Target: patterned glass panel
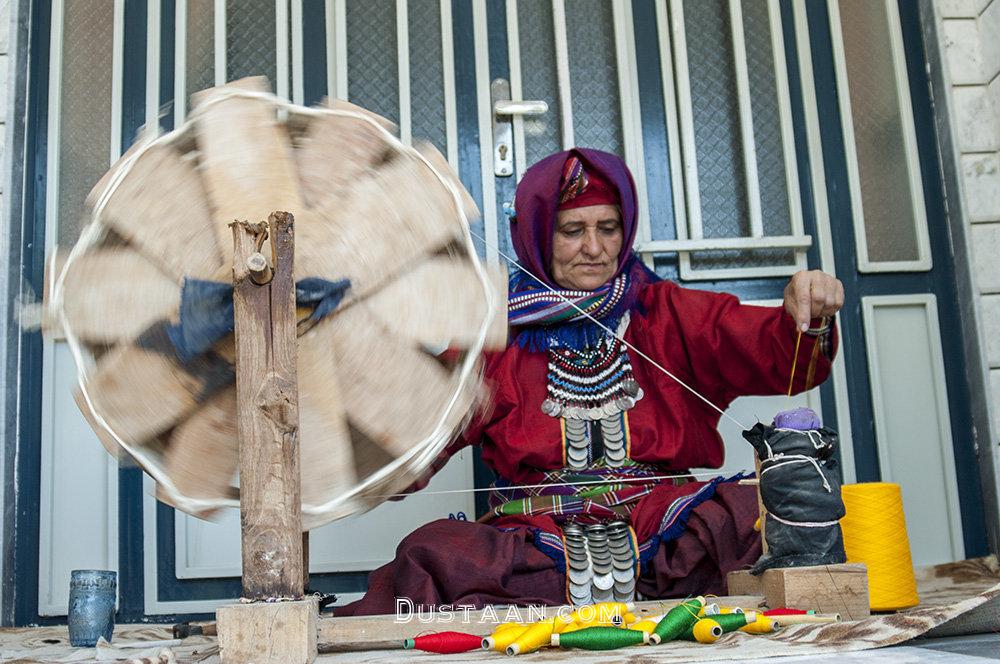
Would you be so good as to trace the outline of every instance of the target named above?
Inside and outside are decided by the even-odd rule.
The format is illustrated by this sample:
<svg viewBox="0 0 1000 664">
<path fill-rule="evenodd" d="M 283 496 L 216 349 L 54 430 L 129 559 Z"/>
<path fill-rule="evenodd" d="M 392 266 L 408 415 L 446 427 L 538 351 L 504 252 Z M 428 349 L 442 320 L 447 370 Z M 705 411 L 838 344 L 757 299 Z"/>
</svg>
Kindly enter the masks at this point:
<svg viewBox="0 0 1000 664">
<path fill-rule="evenodd" d="M 213 86 L 215 77 L 214 56 L 214 33 L 215 15 L 214 0 L 187 0 L 187 13 L 185 59 L 186 81 L 186 90 L 178 93 L 187 97 L 185 101 L 190 109 L 190 94 Z"/>
<path fill-rule="evenodd" d="M 522 85 L 522 98 L 526 100 L 544 100 L 548 105 L 549 111 L 543 115 L 523 117 L 525 142 L 525 165 L 531 165 L 548 155 L 562 149 L 561 134 L 561 107 L 559 103 L 553 19 L 551 3 L 535 0 L 519 0 L 518 5 L 518 27 Z"/>
<path fill-rule="evenodd" d="M 57 235 L 59 246 L 70 247 L 79 236 L 84 215 L 84 202 L 89 191 L 109 167 L 111 152 L 111 121 L 114 3 L 65 2 L 60 82 L 59 154 L 58 180 L 50 185 L 58 188 Z"/>
<path fill-rule="evenodd" d="M 899 100 L 891 46 L 888 37 L 892 29 L 883 2 L 870 0 L 842 0 L 839 5 L 854 131 L 869 261 L 911 261 L 920 259 Z"/>
<path fill-rule="evenodd" d="M 226 11 L 226 54 L 227 82 L 245 77 L 265 75 L 268 79 L 272 90 L 275 89 L 277 77 L 276 68 L 276 28 L 275 5 L 274 0 L 227 0 Z"/>
<path fill-rule="evenodd" d="M 612 3 L 602 0 L 573 0 L 566 5 L 566 25 L 574 133 L 575 143 L 579 146 L 595 148 L 623 155 L 623 144 L 612 7 Z"/>
<path fill-rule="evenodd" d="M 348 0 L 346 10 L 347 53 L 348 63 L 348 97 L 350 101 L 387 118 L 398 125 L 399 119 L 399 98 L 395 2 L 391 0 Z"/>
<path fill-rule="evenodd" d="M 429 139 L 443 154 L 447 155 L 447 145 L 441 31 L 440 3 L 436 0 L 408 0 L 408 21 L 410 69 L 411 131 L 414 138 Z"/>
<path fill-rule="evenodd" d="M 789 212 L 787 176 L 784 159 L 771 30 L 767 0 L 741 0 L 742 7 L 755 147 L 763 226 L 766 235 L 784 235 L 791 233 L 791 220 Z"/>
</svg>

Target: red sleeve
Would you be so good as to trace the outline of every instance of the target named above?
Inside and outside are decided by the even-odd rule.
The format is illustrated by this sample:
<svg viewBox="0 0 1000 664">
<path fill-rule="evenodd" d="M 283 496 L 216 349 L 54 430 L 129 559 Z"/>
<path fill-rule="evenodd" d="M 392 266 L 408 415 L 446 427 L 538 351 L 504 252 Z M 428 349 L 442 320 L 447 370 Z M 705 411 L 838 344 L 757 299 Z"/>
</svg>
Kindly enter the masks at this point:
<svg viewBox="0 0 1000 664">
<path fill-rule="evenodd" d="M 817 336 L 804 333 L 800 336 L 793 319 L 782 307 L 765 307 L 741 304 L 737 298 L 728 294 L 682 288 L 671 282 L 660 282 L 648 288 L 643 298 L 648 308 L 651 332 L 662 357 L 687 364 L 696 386 L 712 394 L 714 400 L 727 404 L 738 396 L 785 394 L 791 389 L 793 394 L 805 391 L 824 381 L 829 374 L 837 343 L 835 324 L 831 324 L 828 331 Z M 810 327 L 817 328 L 823 323 L 815 318 Z"/>
</svg>

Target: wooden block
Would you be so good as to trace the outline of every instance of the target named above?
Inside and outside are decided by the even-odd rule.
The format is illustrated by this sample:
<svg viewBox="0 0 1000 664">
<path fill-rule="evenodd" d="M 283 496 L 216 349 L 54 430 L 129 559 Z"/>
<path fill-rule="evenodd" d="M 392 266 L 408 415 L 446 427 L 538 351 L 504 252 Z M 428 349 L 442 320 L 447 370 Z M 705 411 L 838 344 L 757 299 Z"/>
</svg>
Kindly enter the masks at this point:
<svg viewBox="0 0 1000 664">
<path fill-rule="evenodd" d="M 768 608 L 784 607 L 814 610 L 818 613 L 839 613 L 844 620 L 860 620 L 870 615 L 866 565 L 849 563 L 834 565 L 771 569 L 756 577 L 743 570 L 730 573 L 728 579 L 729 594 L 763 594 Z"/>
<path fill-rule="evenodd" d="M 728 573 L 727 580 L 728 593 L 731 595 L 763 595 L 763 585 L 761 576 L 754 576 L 747 570 L 739 570 Z"/>
<path fill-rule="evenodd" d="M 310 664 L 317 658 L 317 633 L 318 601 L 314 596 L 303 600 L 283 602 L 236 604 L 220 607 L 217 611 L 217 629 L 222 664 L 245 664 L 249 662 L 256 664 Z"/>
</svg>

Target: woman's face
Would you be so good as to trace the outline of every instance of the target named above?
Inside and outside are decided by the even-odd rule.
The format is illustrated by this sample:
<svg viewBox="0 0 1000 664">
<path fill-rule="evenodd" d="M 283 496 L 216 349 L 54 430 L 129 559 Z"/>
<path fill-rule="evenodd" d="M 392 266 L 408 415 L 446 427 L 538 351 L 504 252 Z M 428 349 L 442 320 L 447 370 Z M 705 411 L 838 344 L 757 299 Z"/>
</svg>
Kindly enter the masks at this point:
<svg viewBox="0 0 1000 664">
<path fill-rule="evenodd" d="M 610 280 L 616 271 L 623 242 L 623 232 L 620 213 L 616 205 L 596 205 L 560 211 L 557 213 L 551 264 L 551 275 L 558 285 L 566 289 L 591 291 L 598 288 Z"/>
</svg>

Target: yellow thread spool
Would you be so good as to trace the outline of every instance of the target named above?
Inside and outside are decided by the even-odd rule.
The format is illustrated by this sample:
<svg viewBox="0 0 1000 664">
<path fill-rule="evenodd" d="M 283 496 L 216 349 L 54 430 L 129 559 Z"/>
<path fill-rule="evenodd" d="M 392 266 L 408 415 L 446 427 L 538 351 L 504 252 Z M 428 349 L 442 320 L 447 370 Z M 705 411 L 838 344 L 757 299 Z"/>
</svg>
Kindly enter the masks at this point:
<svg viewBox="0 0 1000 664">
<path fill-rule="evenodd" d="M 715 643 L 723 634 L 722 627 L 715 621 L 709 618 L 701 618 L 693 627 L 692 632 L 694 637 L 697 642 L 707 644 Z"/>
<path fill-rule="evenodd" d="M 550 644 L 554 626 L 552 619 L 546 619 L 530 626 L 511 643 L 505 650 L 506 654 L 511 656 L 533 652 L 546 645 Z"/>
<path fill-rule="evenodd" d="M 652 634 L 655 628 L 662 616 L 651 619 L 645 619 L 629 625 L 629 629 L 646 632 Z"/>
<path fill-rule="evenodd" d="M 491 649 L 501 653 L 505 652 L 507 647 L 511 645 L 513 642 L 529 628 L 525 626 L 516 629 L 510 628 L 495 631 L 492 636 L 486 637 L 483 641 L 483 648 L 487 650 Z"/>
<path fill-rule="evenodd" d="M 741 627 L 739 631 L 752 634 L 769 634 L 776 631 L 780 628 L 776 620 L 758 613 L 755 621 L 743 627 Z"/>
<path fill-rule="evenodd" d="M 848 562 L 866 563 L 868 570 L 870 608 L 874 611 L 892 611 L 916 606 L 919 602 L 905 522 L 900 485 L 890 483 L 864 483 L 842 486 L 842 492 L 846 513 L 841 523 Z"/>
</svg>

